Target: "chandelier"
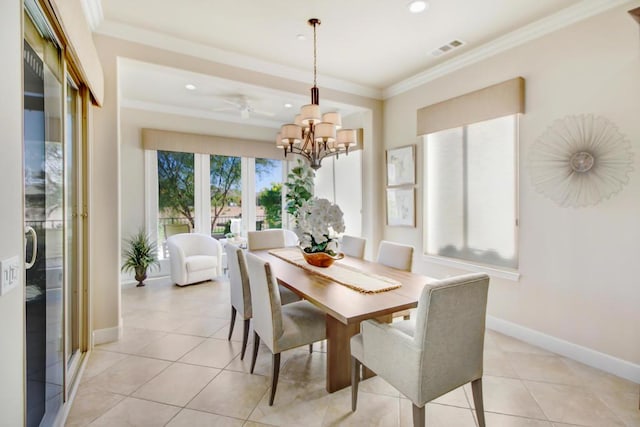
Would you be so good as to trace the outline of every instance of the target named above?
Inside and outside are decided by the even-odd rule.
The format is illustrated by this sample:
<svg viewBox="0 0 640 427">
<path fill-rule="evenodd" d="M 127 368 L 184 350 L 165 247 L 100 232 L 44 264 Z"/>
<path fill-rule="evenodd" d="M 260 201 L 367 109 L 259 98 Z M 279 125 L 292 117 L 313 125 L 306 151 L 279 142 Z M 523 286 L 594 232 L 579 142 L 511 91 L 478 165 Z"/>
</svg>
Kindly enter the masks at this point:
<svg viewBox="0 0 640 427">
<path fill-rule="evenodd" d="M 321 115 L 319 103 L 319 90 L 317 86 L 317 39 L 316 32 L 317 26 L 321 24 L 320 20 L 316 18 L 308 19 L 308 24 L 312 26 L 314 38 L 313 42 L 314 74 L 313 86 L 311 90 L 311 103 L 302 107 L 299 114 L 295 116 L 294 123 L 283 125 L 276 137 L 276 146 L 284 150 L 285 158 L 288 153 L 301 155 L 309 161 L 310 167 L 316 170 L 320 168 L 322 159 L 333 156 L 337 157 L 342 153 L 348 154 L 349 148 L 357 144 L 356 129 L 341 129 L 341 115 L 337 112 L 328 112 Z"/>
</svg>

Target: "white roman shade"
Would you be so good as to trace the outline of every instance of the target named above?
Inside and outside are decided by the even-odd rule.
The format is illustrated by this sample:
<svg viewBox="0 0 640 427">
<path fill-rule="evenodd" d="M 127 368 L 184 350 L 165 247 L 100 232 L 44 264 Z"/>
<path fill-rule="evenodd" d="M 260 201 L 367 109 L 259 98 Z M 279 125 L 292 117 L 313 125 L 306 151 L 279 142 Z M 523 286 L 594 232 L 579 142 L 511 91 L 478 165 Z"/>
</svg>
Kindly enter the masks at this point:
<svg viewBox="0 0 640 427">
<path fill-rule="evenodd" d="M 525 107 L 525 80 L 521 76 L 485 88 L 421 108 L 417 112 L 417 135 L 423 135 L 484 121 L 513 114 L 524 113 Z"/>
</svg>

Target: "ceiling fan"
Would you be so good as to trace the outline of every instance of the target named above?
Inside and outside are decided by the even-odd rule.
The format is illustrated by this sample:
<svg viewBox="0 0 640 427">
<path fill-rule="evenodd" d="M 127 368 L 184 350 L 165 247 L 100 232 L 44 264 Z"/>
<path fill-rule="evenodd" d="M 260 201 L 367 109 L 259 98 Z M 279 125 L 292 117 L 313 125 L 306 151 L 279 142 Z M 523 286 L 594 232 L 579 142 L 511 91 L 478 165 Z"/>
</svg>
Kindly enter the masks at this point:
<svg viewBox="0 0 640 427">
<path fill-rule="evenodd" d="M 237 111 L 240 113 L 240 117 L 245 120 L 250 118 L 252 114 L 260 115 L 267 117 L 274 117 L 275 113 L 260 110 L 256 110 L 253 106 L 249 98 L 243 95 L 232 99 L 226 98 L 222 101 L 230 105 L 227 107 L 222 107 L 214 109 L 214 111 Z"/>
</svg>

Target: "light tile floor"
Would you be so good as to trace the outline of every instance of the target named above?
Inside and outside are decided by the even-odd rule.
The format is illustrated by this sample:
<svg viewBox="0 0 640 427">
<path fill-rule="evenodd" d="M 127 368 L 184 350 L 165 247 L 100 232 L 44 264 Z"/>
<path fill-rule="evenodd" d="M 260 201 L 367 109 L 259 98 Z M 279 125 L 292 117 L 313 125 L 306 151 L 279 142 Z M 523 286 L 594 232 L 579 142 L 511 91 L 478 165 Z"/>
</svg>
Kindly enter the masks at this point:
<svg viewBox="0 0 640 427">
<path fill-rule="evenodd" d="M 228 283 L 224 280 L 180 288 L 159 279 L 143 288 L 125 288 L 122 293 L 124 336 L 120 341 L 97 346 L 91 354 L 67 421 L 66 426 L 190 426 L 411 426 L 411 403 L 380 378 L 375 377 L 361 383 L 358 410 L 353 414 L 350 409 L 350 388 L 331 394 L 325 391 L 326 346 L 316 344 L 312 355 L 306 347 L 283 353 L 279 385 L 274 406 L 268 407 L 270 354 L 266 348 L 261 348 L 254 375 L 249 374 L 251 341 L 244 361 L 240 360 L 242 322 L 237 322 L 232 341 L 227 341 L 230 312 Z M 640 411 L 638 407 L 638 385 L 492 331 L 487 331 L 485 343 L 484 396 L 487 425 L 491 427 L 596 426 L 640 426 Z M 427 426 L 476 426 L 471 389 L 467 384 L 427 405 Z"/>
</svg>

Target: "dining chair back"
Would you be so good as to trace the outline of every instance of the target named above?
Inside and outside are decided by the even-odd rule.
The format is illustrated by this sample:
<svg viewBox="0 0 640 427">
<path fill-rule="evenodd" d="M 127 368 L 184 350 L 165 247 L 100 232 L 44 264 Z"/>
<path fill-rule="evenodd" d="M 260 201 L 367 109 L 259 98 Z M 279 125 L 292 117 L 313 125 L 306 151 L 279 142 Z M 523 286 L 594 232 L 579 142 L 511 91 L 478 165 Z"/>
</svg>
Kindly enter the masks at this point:
<svg viewBox="0 0 640 427">
<path fill-rule="evenodd" d="M 343 235 L 341 239 L 340 245 L 340 249 L 345 255 L 361 259 L 363 259 L 365 253 L 366 239 L 358 237 L 346 235 Z"/>
<path fill-rule="evenodd" d="M 270 230 L 256 231 L 249 231 L 247 236 L 248 238 L 248 251 L 285 247 L 285 234 L 283 229 L 271 229 Z"/>
<path fill-rule="evenodd" d="M 377 260 L 377 262 L 386 266 L 409 272 L 412 270 L 413 254 L 414 250 L 413 246 L 386 241 L 381 241 L 379 245 Z"/>
</svg>

